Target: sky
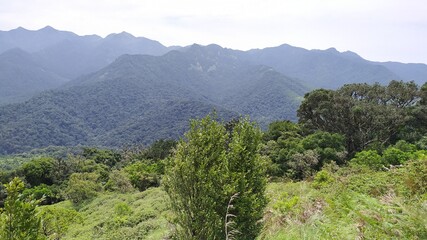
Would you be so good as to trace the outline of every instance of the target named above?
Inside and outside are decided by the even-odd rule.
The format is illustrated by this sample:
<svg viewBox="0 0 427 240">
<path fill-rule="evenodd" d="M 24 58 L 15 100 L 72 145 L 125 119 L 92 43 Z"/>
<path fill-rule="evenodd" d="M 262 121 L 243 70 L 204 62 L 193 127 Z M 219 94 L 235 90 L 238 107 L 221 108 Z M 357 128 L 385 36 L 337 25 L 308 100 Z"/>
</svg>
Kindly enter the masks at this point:
<svg viewBox="0 0 427 240">
<path fill-rule="evenodd" d="M 57 29 L 71 31 L 81 35 L 97 34 L 103 37 L 109 34 L 125 31 L 137 36 L 141 36 L 156 40 L 167 46 L 177 45 L 184 46 L 196 43 L 204 45 L 215 43 L 228 48 L 244 50 L 278 46 L 284 43 L 308 49 L 325 49 L 333 47 L 340 51 L 354 51 L 366 59 L 374 61 L 392 61 L 420 63 L 427 63 L 427 0 L 214 0 L 50 0 L 0 0 L 0 30 L 6 31 L 20 26 L 33 31 L 49 25 Z"/>
</svg>

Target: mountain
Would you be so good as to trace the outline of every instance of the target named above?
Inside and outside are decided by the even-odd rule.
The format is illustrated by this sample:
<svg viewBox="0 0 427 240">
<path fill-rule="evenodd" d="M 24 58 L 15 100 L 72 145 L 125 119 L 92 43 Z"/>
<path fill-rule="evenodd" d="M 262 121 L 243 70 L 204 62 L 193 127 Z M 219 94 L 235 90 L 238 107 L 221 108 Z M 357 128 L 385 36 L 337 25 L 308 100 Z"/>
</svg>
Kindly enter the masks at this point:
<svg viewBox="0 0 427 240">
<path fill-rule="evenodd" d="M 72 32 L 64 31 L 60 31 L 53 28 L 49 26 L 47 26 L 38 30 L 28 30 L 21 27 L 8 31 L 0 31 L 0 53 L 13 48 L 19 48 L 23 50 L 31 53 L 39 51 L 45 48 L 56 44 L 66 40 L 76 39 L 80 37 Z"/>
<path fill-rule="evenodd" d="M 98 70 L 114 61 L 119 56 L 125 54 L 139 54 L 162 55 L 172 49 L 166 47 L 156 41 L 141 37 L 136 37 L 128 33 L 124 32 L 117 34 L 111 34 L 104 38 L 94 35 L 80 36 L 71 32 L 57 30 L 49 26 L 38 30 L 28 30 L 21 27 L 8 31 L 0 31 L 0 53 L 13 48 L 19 48 L 32 54 L 34 58 L 37 62 L 48 70 L 53 72 L 65 78 L 72 79 L 85 74 Z"/>
<path fill-rule="evenodd" d="M 48 26 L 39 30 L 33 31 L 20 28 L 8 31 L 0 31 L 0 52 L 13 48 L 20 48 L 32 54 L 34 60 L 46 70 L 68 79 L 73 79 L 97 71 L 111 63 L 118 57 L 124 54 L 146 54 L 156 56 L 160 56 L 174 49 L 181 49 L 185 51 L 189 48 L 171 47 L 166 47 L 156 41 L 141 37 L 136 37 L 126 32 L 111 34 L 104 38 L 94 35 L 80 36 L 71 32 L 57 30 Z M 340 52 L 333 48 L 325 50 L 309 50 L 284 44 L 282 46 L 246 51 L 234 51 L 236 55 L 254 65 L 263 65 L 268 66 L 285 75 L 295 79 L 299 79 L 300 83 L 312 89 L 321 87 L 335 89 L 347 83 L 359 83 L 363 82 L 372 83 L 377 82 L 385 84 L 394 79 L 401 80 L 414 80 L 421 85 L 427 78 L 427 64 L 406 64 L 390 62 L 383 63 L 369 61 L 350 51 Z"/>
<path fill-rule="evenodd" d="M 71 32 L 57 30 L 48 26 L 39 30 L 34 31 L 21 28 L 8 31 L 0 31 L 0 87 L 0 104 L 23 101 L 34 94 L 46 90 L 52 89 L 69 80 L 98 70 L 113 62 L 118 56 L 125 54 L 140 54 L 161 55 L 171 50 L 158 42 L 142 37 L 135 37 L 128 33 L 111 34 L 104 38 L 94 35 L 80 36 Z M 22 50 L 19 54 L 17 48 Z"/>
<path fill-rule="evenodd" d="M 64 83 L 69 80 L 47 70 L 35 61 L 32 55 L 20 49 L 12 49 L 0 54 L 0 104 L 2 104 L 23 101 L 44 90 L 54 88 Z"/>
<path fill-rule="evenodd" d="M 377 62 L 376 64 L 382 65 L 383 66 L 389 69 L 400 76 L 404 79 L 407 80 L 411 80 L 415 82 L 420 85 L 424 84 L 427 80 L 427 66 L 426 64 L 418 63 L 410 63 L 388 62 Z"/>
<path fill-rule="evenodd" d="M 125 32 L 117 34 L 111 34 L 104 38 L 91 38 L 84 36 L 77 39 L 70 39 L 48 47 L 40 51 L 35 54 L 41 63 L 49 69 L 65 77 L 72 79 L 98 70 L 113 62 L 116 58 L 124 54 L 145 54 L 157 56 L 162 55 L 170 50 L 158 42 L 142 37 L 137 37 Z"/>
<path fill-rule="evenodd" d="M 285 44 L 277 47 L 258 49 L 248 51 L 249 58 L 253 63 L 268 65 L 285 75 L 299 79 L 313 88 L 322 88 L 335 89 L 345 84 L 352 83 L 372 83 L 377 82 L 385 84 L 394 79 L 402 79 L 397 73 L 382 65 L 367 61 L 356 54 L 351 52 L 346 52 L 342 53 L 333 48 L 325 50 L 309 50 Z"/>
<path fill-rule="evenodd" d="M 35 148 L 53 145 L 71 146 L 81 144 L 113 147 L 136 142 L 148 144 L 159 138 L 178 138 L 188 127 L 188 119 L 204 116 L 215 109 L 220 119 L 230 119 L 239 115 L 249 115 L 254 119 L 265 123 L 277 119 L 296 119 L 296 108 L 307 89 L 294 80 L 283 75 L 266 66 L 254 65 L 239 57 L 241 52 L 222 48 L 216 45 L 205 46 L 194 45 L 184 50 L 170 52 L 162 56 L 136 55 L 123 55 L 111 64 L 97 72 L 72 80 L 62 87 L 37 96 L 24 103 L 0 107 L 0 153 L 4 154 L 29 150 Z"/>
</svg>

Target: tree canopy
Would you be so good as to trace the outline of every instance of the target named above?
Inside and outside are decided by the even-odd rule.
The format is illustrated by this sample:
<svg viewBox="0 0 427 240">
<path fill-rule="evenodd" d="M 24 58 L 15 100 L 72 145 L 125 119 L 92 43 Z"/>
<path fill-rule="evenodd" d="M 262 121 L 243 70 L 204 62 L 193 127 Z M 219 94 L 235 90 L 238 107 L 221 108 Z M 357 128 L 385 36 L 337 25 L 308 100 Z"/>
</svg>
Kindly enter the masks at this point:
<svg viewBox="0 0 427 240">
<path fill-rule="evenodd" d="M 316 90 L 306 94 L 304 99 L 298 111 L 299 122 L 305 126 L 308 131 L 314 131 L 319 130 L 343 134 L 346 139 L 346 146 L 347 150 L 351 155 L 373 144 L 386 145 L 395 141 L 398 134 L 404 126 L 408 124 L 413 116 L 411 112 L 418 104 L 423 102 L 421 95 L 423 91 L 413 82 L 391 81 L 388 86 L 384 86 L 377 84 L 370 85 L 366 84 L 348 84 L 335 91 L 322 89 Z"/>
</svg>

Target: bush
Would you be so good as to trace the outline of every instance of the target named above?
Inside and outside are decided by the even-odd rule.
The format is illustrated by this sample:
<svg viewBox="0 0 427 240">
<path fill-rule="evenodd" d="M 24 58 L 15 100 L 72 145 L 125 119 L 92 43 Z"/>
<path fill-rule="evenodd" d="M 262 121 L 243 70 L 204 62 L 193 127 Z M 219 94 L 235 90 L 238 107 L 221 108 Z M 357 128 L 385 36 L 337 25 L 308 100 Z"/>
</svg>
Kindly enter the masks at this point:
<svg viewBox="0 0 427 240">
<path fill-rule="evenodd" d="M 291 178 L 301 180 L 311 176 L 315 171 L 315 167 L 319 162 L 319 156 L 316 150 L 308 150 L 302 153 L 297 153 L 292 155 L 291 158 L 287 164 L 288 168 L 287 172 Z"/>
<path fill-rule="evenodd" d="M 124 171 L 130 180 L 130 181 L 133 186 L 141 191 L 143 191 L 151 187 L 156 187 L 160 185 L 160 173 L 162 172 L 162 168 L 159 164 L 155 163 L 151 163 L 150 161 L 146 160 L 144 161 L 140 161 L 133 164 L 129 165 L 124 168 Z"/>
<path fill-rule="evenodd" d="M 409 190 L 411 194 L 415 195 L 419 195 L 427 193 L 427 158 L 423 158 L 425 159 L 417 160 L 413 160 L 408 162 L 406 167 L 403 170 L 403 177 L 405 185 Z"/>
<path fill-rule="evenodd" d="M 366 150 L 356 153 L 355 157 L 349 161 L 353 164 L 367 166 L 372 169 L 380 170 L 383 165 L 383 160 L 381 156 L 374 150 Z"/>
<path fill-rule="evenodd" d="M 124 202 L 120 202 L 120 203 L 115 204 L 114 209 L 115 214 L 118 216 L 123 216 L 128 215 L 132 213 L 132 209 L 131 208 L 128 204 Z"/>
<path fill-rule="evenodd" d="M 414 158 L 414 156 L 411 152 L 407 152 L 403 151 L 402 150 L 395 147 L 390 147 L 383 151 L 382 162 L 387 165 L 399 165 L 404 163 L 409 160 Z"/>
<path fill-rule="evenodd" d="M 98 191 L 102 189 L 101 185 L 97 182 L 99 175 L 95 173 L 73 173 L 70 177 L 67 188 L 65 190 L 65 194 L 66 198 L 70 200 L 74 203 L 79 203 L 86 200 L 90 199 L 96 196 Z"/>
<path fill-rule="evenodd" d="M 40 216 L 42 220 L 41 225 L 41 230 L 44 236 L 50 239 L 60 239 L 64 236 L 68 229 L 70 225 L 77 223 L 82 223 L 83 219 L 81 215 L 76 211 L 72 209 L 67 209 L 53 205 L 51 206 L 46 206 L 41 208 L 39 212 L 39 216 Z"/>
<path fill-rule="evenodd" d="M 132 184 L 127 176 L 124 172 L 118 170 L 114 170 L 109 174 L 109 179 L 105 186 L 105 189 L 111 191 L 115 191 L 123 193 L 130 192 L 134 190 Z"/>
<path fill-rule="evenodd" d="M 316 174 L 313 180 L 312 186 L 315 188 L 319 189 L 327 186 L 331 183 L 334 182 L 335 179 L 331 173 L 325 170 L 322 170 L 317 173 Z"/>
</svg>

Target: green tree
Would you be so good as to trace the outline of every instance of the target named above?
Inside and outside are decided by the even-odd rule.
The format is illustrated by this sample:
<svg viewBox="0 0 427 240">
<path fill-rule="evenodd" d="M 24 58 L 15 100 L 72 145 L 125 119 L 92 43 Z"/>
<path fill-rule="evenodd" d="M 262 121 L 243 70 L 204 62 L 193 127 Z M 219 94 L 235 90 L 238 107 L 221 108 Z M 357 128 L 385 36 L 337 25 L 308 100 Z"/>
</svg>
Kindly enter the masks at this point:
<svg viewBox="0 0 427 240">
<path fill-rule="evenodd" d="M 346 156 L 346 151 L 344 141 L 344 136 L 336 133 L 332 133 L 320 131 L 316 131 L 315 133 L 309 135 L 302 139 L 301 144 L 305 150 L 315 150 L 319 155 L 319 159 L 318 170 L 322 167 L 324 163 L 329 163 L 327 162 L 333 161 L 339 164 L 344 164 Z"/>
<path fill-rule="evenodd" d="M 43 183 L 44 184 L 51 185 L 53 182 L 52 176 L 52 172 L 54 167 L 54 159 L 45 157 L 41 157 L 43 158 L 34 159 L 24 164 L 19 171 L 20 171 L 22 175 L 25 179 L 31 186 L 35 186 L 39 185 Z"/>
<path fill-rule="evenodd" d="M 24 189 L 24 183 L 18 178 L 14 178 L 11 182 L 5 185 L 7 197 L 4 203 L 4 208 L 0 210 L 1 214 L 0 223 L 0 239 L 9 240 L 21 240 L 25 239 L 32 240 L 38 239 L 40 224 L 40 218 L 37 216 L 36 211 L 37 201 L 22 197 L 21 193 Z"/>
<path fill-rule="evenodd" d="M 123 171 L 115 170 L 114 170 L 110 173 L 108 182 L 105 185 L 105 189 L 110 191 L 114 191 L 124 193 L 130 192 L 134 190 L 134 189 L 131 182 L 127 176 Z"/>
<path fill-rule="evenodd" d="M 126 174 L 130 181 L 133 186 L 141 191 L 143 191 L 151 187 L 156 187 L 160 185 L 160 175 L 163 170 L 163 168 L 160 164 L 156 163 L 152 163 L 151 161 L 147 160 L 142 160 L 127 166 L 123 170 Z"/>
<path fill-rule="evenodd" d="M 117 153 L 112 150 L 105 149 L 91 148 L 85 147 L 87 148 L 83 148 L 83 151 L 82 156 L 86 158 L 87 159 L 91 159 L 95 161 L 95 162 L 99 164 L 103 164 L 111 168 L 112 167 L 116 165 L 121 159 L 121 154 Z"/>
<path fill-rule="evenodd" d="M 299 125 L 289 121 L 276 121 L 269 124 L 267 132 L 263 135 L 264 141 L 268 141 L 272 140 L 276 141 L 280 138 L 300 137 L 300 134 L 301 130 L 299 126 Z"/>
<path fill-rule="evenodd" d="M 335 91 L 322 89 L 313 91 L 307 94 L 298 111 L 298 115 L 302 124 L 311 131 L 319 130 L 341 134 L 345 136 L 346 140 L 346 147 L 349 154 L 352 155 L 374 143 L 378 143 L 385 146 L 395 141 L 400 130 L 409 122 L 411 109 L 419 100 L 420 93 L 416 84 L 412 82 L 405 83 L 401 81 L 391 81 L 388 86 L 361 84 L 348 84 Z"/>
<path fill-rule="evenodd" d="M 101 185 L 98 182 L 99 174 L 95 173 L 73 173 L 70 177 L 68 184 L 65 190 L 65 196 L 70 200 L 75 203 L 79 203 L 85 200 L 90 199 L 96 196 L 98 191 L 102 189 Z"/>
<path fill-rule="evenodd" d="M 181 140 L 178 144 L 175 154 L 168 163 L 164 180 L 164 186 L 171 199 L 172 207 L 176 217 L 175 222 L 177 226 L 176 236 L 181 239 L 225 239 L 224 219 L 227 213 L 227 207 L 230 199 L 234 194 L 239 193 L 238 197 L 233 200 L 233 208 L 230 214 L 237 216 L 232 219 L 235 223 L 235 230 L 241 234 L 235 235 L 235 239 L 254 239 L 260 231 L 260 220 L 267 201 L 264 195 L 266 183 L 264 162 L 258 153 L 261 140 L 261 131 L 246 119 L 238 121 L 226 127 L 214 120 L 211 115 L 206 118 L 192 121 L 190 129 L 185 135 L 187 141 Z"/>
</svg>

